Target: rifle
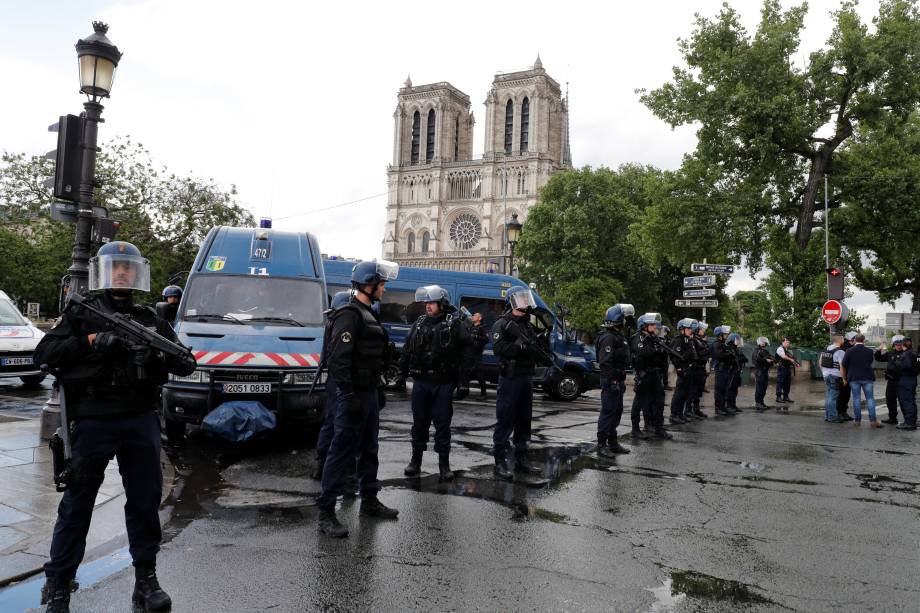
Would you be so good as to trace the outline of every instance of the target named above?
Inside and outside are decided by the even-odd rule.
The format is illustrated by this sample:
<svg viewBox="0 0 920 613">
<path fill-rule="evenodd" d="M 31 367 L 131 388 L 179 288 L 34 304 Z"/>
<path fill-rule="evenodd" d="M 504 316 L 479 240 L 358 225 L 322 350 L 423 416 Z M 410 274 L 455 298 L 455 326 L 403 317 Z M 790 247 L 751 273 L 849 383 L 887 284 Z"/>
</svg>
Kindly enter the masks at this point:
<svg viewBox="0 0 920 613">
<path fill-rule="evenodd" d="M 65 312 L 75 306 L 90 312 L 103 323 L 104 327 L 111 331 L 117 331 L 135 343 L 129 348 L 133 350 L 149 348 L 183 360 L 194 360 L 191 349 L 179 343 L 168 340 L 127 316 L 120 313 L 108 313 L 86 302 L 82 296 L 74 292 L 69 297 L 64 310 Z M 146 378 L 145 367 L 138 362 L 138 379 L 142 380 Z"/>
<path fill-rule="evenodd" d="M 659 337 L 649 333 L 648 338 L 652 339 L 652 343 L 657 345 L 670 355 L 683 362 L 687 361 L 687 357 L 678 352 L 668 345 L 664 340 Z"/>
<path fill-rule="evenodd" d="M 564 372 L 556 363 L 556 357 L 552 352 L 545 349 L 534 339 L 524 335 L 518 324 L 511 319 L 505 329 L 515 326 L 512 330 L 515 337 L 523 342 L 528 349 L 535 350 L 538 355 L 546 362 L 548 366 L 562 373 Z"/>
<path fill-rule="evenodd" d="M 69 484 L 71 474 L 72 450 L 70 426 L 66 403 L 66 396 L 64 386 L 57 371 L 52 371 L 47 364 L 42 364 L 40 369 L 44 372 L 51 372 L 56 378 L 54 385 L 58 394 L 61 425 L 56 429 L 48 444 L 52 454 L 52 468 L 56 491 L 64 492 Z"/>
</svg>

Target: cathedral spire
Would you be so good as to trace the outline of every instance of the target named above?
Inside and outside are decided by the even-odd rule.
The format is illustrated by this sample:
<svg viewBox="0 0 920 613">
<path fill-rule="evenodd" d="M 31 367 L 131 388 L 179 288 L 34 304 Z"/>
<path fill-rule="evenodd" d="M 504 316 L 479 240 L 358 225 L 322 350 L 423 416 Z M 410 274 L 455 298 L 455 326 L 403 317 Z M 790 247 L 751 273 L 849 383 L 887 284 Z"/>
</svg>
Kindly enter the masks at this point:
<svg viewBox="0 0 920 613">
<path fill-rule="evenodd" d="M 563 156 L 563 165 L 570 167 L 572 166 L 572 162 L 570 146 L 570 126 L 569 115 L 570 111 L 569 98 L 569 84 L 567 80 L 566 84 L 565 107 L 566 112 L 565 117 L 565 136 Z"/>
<path fill-rule="evenodd" d="M 412 86 L 411 76 L 407 74 L 407 78 L 405 82 L 404 83 L 404 87 L 409 88 L 413 87 Z"/>
<path fill-rule="evenodd" d="M 538 54 L 535 61 L 533 65 L 533 69 L 535 70 L 539 70 L 543 68 L 543 66 L 539 53 Z"/>
</svg>

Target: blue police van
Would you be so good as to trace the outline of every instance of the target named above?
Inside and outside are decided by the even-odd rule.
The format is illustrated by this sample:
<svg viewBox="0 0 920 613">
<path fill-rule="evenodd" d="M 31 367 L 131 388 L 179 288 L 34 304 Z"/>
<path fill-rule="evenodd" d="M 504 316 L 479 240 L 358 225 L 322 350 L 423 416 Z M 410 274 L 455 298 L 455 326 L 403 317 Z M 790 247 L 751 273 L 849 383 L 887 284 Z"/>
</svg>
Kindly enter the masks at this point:
<svg viewBox="0 0 920 613">
<path fill-rule="evenodd" d="M 414 292 L 419 287 L 436 283 L 449 292 L 453 304 L 465 308 L 471 313 L 482 313 L 483 324 L 488 330 L 506 309 L 505 294 L 511 286 L 529 286 L 515 277 L 498 274 L 463 272 L 422 268 L 400 267 L 398 279 L 389 282 L 380 307 L 380 317 L 397 349 L 401 349 L 412 325 L 424 312 L 424 304 L 414 303 Z M 582 393 L 599 386 L 599 372 L 594 349 L 576 340 L 574 331 L 568 331 L 561 312 L 552 312 L 534 290 L 538 308 L 534 318 L 534 325 L 550 334 L 550 348 L 556 356 L 556 368 L 538 369 L 534 382 L 553 398 L 572 401 Z M 323 261 L 329 293 L 350 289 L 350 276 L 355 260 L 329 258 Z M 498 378 L 498 359 L 493 355 L 491 339 L 483 354 L 483 365 L 487 380 L 494 383 Z M 391 382 L 397 373 L 393 372 L 387 376 Z"/>
<path fill-rule="evenodd" d="M 188 424 L 200 424 L 205 415 L 224 402 L 235 400 L 258 400 L 282 421 L 287 420 L 310 427 L 321 423 L 325 396 L 323 375 L 310 392 L 319 366 L 323 332 L 323 313 L 327 304 L 327 291 L 318 240 L 310 233 L 277 231 L 269 228 L 212 227 L 199 250 L 187 281 L 174 326 L 180 342 L 192 348 L 199 368 L 188 377 L 172 376 L 162 389 L 162 409 L 167 435 L 172 440 L 181 439 Z"/>
</svg>

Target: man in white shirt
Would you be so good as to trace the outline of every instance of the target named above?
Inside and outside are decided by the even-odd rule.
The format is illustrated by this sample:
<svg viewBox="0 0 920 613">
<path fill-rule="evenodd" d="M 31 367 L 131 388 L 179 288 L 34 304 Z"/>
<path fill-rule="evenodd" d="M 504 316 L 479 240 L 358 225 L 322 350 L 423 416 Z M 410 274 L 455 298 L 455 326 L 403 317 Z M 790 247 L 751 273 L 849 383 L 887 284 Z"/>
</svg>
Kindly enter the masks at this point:
<svg viewBox="0 0 920 613">
<path fill-rule="evenodd" d="M 832 342 L 820 356 L 820 366 L 827 389 L 825 403 L 825 421 L 832 423 L 843 423 L 837 412 L 837 401 L 842 383 L 841 366 L 845 353 L 842 347 L 844 340 L 842 335 L 835 335 Z"/>
<path fill-rule="evenodd" d="M 776 350 L 777 366 L 776 389 L 776 404 L 793 403 L 789 396 L 793 371 L 795 364 L 795 359 L 790 348 L 791 343 L 788 338 L 784 338 L 781 344 Z M 789 407 L 781 407 L 786 411 Z"/>
</svg>

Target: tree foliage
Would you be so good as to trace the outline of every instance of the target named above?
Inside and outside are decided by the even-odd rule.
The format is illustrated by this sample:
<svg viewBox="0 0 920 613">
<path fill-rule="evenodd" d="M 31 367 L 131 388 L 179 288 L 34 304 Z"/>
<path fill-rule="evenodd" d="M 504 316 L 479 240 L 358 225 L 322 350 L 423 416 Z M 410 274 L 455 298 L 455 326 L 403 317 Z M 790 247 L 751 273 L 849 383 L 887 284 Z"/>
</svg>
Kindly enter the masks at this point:
<svg viewBox="0 0 920 613">
<path fill-rule="evenodd" d="M 155 300 L 171 275 L 189 270 L 203 236 L 214 225 L 252 225 L 253 217 L 237 200 L 235 186 L 225 189 L 212 179 L 178 175 L 153 162 L 148 151 L 127 137 L 104 144 L 97 160 L 97 178 L 101 181 L 94 197 L 97 203 L 108 208 L 109 216 L 121 222 L 116 239 L 133 242 L 151 262 L 151 300 Z M 4 153 L 0 159 L 0 218 L 4 222 L 0 232 L 0 277 L 3 281 L 2 289 L 21 302 L 41 302 L 43 312 L 52 313 L 56 310 L 59 283 L 70 263 L 74 225 L 50 221 L 51 192 L 41 184 L 54 172 L 53 163 L 42 156 L 30 156 L 20 153 Z"/>
</svg>

